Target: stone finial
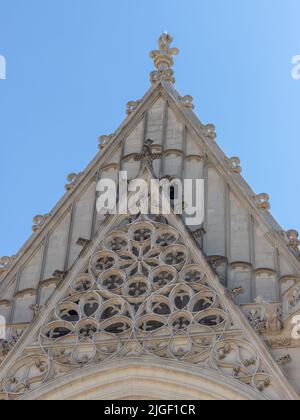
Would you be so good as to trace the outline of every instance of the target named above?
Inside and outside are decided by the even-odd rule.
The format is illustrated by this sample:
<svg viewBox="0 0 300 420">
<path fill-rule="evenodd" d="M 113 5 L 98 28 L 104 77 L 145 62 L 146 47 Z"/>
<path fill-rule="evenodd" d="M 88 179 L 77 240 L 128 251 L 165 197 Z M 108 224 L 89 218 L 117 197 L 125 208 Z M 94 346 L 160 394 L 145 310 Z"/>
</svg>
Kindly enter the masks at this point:
<svg viewBox="0 0 300 420">
<path fill-rule="evenodd" d="M 165 81 L 175 83 L 174 74 L 172 68 L 174 64 L 173 56 L 178 55 L 180 51 L 176 48 L 170 48 L 171 43 L 173 42 L 173 37 L 166 33 L 162 34 L 158 41 L 159 50 L 155 50 L 150 53 L 150 57 L 153 59 L 155 67 L 158 70 L 151 73 L 151 80 L 153 84 L 160 81 Z"/>
<path fill-rule="evenodd" d="M 42 228 L 46 223 L 51 216 L 50 214 L 45 214 L 47 215 L 38 215 L 33 218 L 33 226 L 32 228 L 33 232 L 37 232 L 41 230 Z"/>
<path fill-rule="evenodd" d="M 269 201 L 270 199 L 269 195 L 265 193 L 263 193 L 256 196 L 255 195 L 255 200 L 256 204 L 259 209 L 269 210 L 271 209 L 271 205 Z"/>
<path fill-rule="evenodd" d="M 65 187 L 66 191 L 69 191 L 73 189 L 75 185 L 76 185 L 83 174 L 84 173 L 75 174 L 77 173 L 72 173 L 67 176 L 67 179 L 68 183 Z"/>
<path fill-rule="evenodd" d="M 98 140 L 99 144 L 98 148 L 102 151 L 103 150 L 107 147 L 114 137 L 114 135 L 112 134 L 110 135 L 106 135 L 100 136 Z"/>
<path fill-rule="evenodd" d="M 173 56 L 179 54 L 179 50 L 176 48 L 170 48 L 170 46 L 173 41 L 173 37 L 165 32 L 160 37 L 158 41 L 159 50 L 155 50 L 150 53 L 150 57 L 154 60 L 155 67 L 159 70 L 166 70 L 171 68 L 174 64 Z"/>
<path fill-rule="evenodd" d="M 299 233 L 295 230 L 289 230 L 288 232 L 287 230 L 288 244 L 288 245 L 292 250 L 297 251 L 300 244 L 299 237 Z"/>
<path fill-rule="evenodd" d="M 182 103 L 183 107 L 189 110 L 193 110 L 195 107 L 193 103 L 193 97 L 189 95 L 187 95 L 179 98 L 181 103 Z"/>
<path fill-rule="evenodd" d="M 131 101 L 127 103 L 127 109 L 126 111 L 128 115 L 130 115 L 136 111 L 138 107 L 142 102 L 143 101 L 139 100 L 137 101 Z"/>
<path fill-rule="evenodd" d="M 230 168 L 234 173 L 241 174 L 242 170 L 242 167 L 240 166 L 241 162 L 239 158 L 237 157 L 233 157 L 227 160 Z"/>
</svg>

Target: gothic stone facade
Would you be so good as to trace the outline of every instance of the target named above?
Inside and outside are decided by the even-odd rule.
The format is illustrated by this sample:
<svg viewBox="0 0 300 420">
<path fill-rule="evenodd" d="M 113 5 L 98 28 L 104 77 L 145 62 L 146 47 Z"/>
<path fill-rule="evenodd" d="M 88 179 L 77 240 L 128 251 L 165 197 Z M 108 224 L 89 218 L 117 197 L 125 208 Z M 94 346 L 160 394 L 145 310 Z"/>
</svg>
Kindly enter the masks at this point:
<svg viewBox="0 0 300 420">
<path fill-rule="evenodd" d="M 173 58 L 179 51 L 171 46 L 172 38 L 164 33 L 159 40 L 159 49 L 150 53 L 156 68 L 151 74 L 151 88 L 141 100 L 128 102 L 126 120 L 114 134 L 100 137 L 99 153 L 82 173 L 69 175 L 65 195 L 50 213 L 34 217 L 33 234 L 17 255 L 0 259 L 0 314 L 6 318 L 8 325 L 7 338 L 0 343 L 0 399 L 34 400 L 59 399 L 172 399 L 297 400 L 300 390 L 300 341 L 292 338 L 293 318 L 300 314 L 300 268 L 297 231 L 284 232 L 271 215 L 268 194 L 255 194 L 242 177 L 239 158 L 228 158 L 217 145 L 214 125 L 203 125 L 193 112 L 193 97 L 179 95 L 174 87 Z M 98 179 L 107 178 L 117 181 L 120 170 L 128 172 L 130 179 L 142 178 L 149 184 L 151 179 L 174 178 L 205 179 L 205 223 L 191 228 L 185 224 L 185 219 L 172 213 L 167 216 L 139 216 L 101 215 L 96 210 Z"/>
</svg>

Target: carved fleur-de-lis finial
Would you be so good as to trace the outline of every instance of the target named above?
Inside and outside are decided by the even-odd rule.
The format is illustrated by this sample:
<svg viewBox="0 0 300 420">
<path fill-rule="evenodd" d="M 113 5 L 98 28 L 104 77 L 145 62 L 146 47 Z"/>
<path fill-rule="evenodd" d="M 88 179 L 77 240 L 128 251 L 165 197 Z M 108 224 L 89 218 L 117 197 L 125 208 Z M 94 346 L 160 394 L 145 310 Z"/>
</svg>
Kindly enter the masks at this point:
<svg viewBox="0 0 300 420">
<path fill-rule="evenodd" d="M 180 51 L 176 48 L 171 48 L 170 46 L 173 41 L 173 37 L 166 32 L 161 35 L 158 41 L 159 50 L 155 50 L 150 53 L 150 57 L 153 59 L 155 66 L 157 70 L 151 73 L 151 80 L 153 84 L 160 81 L 167 81 L 173 83 L 175 83 L 174 73 L 172 69 L 174 63 L 173 56 L 178 55 Z"/>
</svg>

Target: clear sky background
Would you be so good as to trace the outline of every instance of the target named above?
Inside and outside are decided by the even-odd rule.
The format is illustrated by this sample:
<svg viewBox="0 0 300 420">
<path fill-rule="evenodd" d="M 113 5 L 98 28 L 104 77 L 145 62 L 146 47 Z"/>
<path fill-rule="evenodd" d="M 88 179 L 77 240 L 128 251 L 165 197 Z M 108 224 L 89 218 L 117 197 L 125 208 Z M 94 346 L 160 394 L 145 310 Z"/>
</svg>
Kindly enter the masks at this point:
<svg viewBox="0 0 300 420">
<path fill-rule="evenodd" d="M 242 161 L 243 175 L 257 193 L 266 192 L 271 196 L 272 212 L 285 229 L 294 228 L 300 230 L 299 156 L 300 152 L 300 81 L 291 79 L 292 57 L 300 54 L 300 0 L 35 0 L 0 0 L 0 55 L 5 55 L 7 62 L 7 81 L 0 80 L 0 176 L 1 190 L 0 213 L 0 255 L 13 255 L 31 234 L 32 216 L 49 212 L 63 194 L 67 173 L 82 171 L 97 152 L 97 139 L 99 135 L 112 133 L 124 119 L 126 102 L 142 97 L 149 87 L 149 73 L 154 67 L 147 53 L 156 47 L 157 37 L 166 30 L 175 37 L 174 46 L 180 48 L 180 55 L 176 60 L 175 71 L 177 82 L 176 87 L 183 94 L 191 94 L 195 97 L 196 111 L 202 121 L 217 125 L 218 142 L 228 156 L 238 155 Z"/>
</svg>

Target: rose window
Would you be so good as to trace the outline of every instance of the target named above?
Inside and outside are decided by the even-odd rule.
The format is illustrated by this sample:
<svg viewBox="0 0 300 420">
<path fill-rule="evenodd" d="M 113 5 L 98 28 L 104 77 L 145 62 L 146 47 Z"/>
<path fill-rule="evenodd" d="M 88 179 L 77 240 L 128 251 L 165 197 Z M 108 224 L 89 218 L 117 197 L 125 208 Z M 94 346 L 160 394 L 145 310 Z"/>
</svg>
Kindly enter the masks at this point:
<svg viewBox="0 0 300 420">
<path fill-rule="evenodd" d="M 51 363 L 68 368 L 72 367 L 79 368 L 85 365 L 97 364 L 116 359 L 122 355 L 138 354 L 155 356 L 164 359 L 180 360 L 193 365 L 206 366 L 210 364 L 213 350 L 215 366 L 219 369 L 230 369 L 234 346 L 217 345 L 223 340 L 226 329 L 231 326 L 232 322 L 216 292 L 209 284 L 209 279 L 202 267 L 191 258 L 189 251 L 178 231 L 159 218 L 150 219 L 145 216 L 130 219 L 126 219 L 100 242 L 96 251 L 83 271 L 87 270 L 87 274 L 79 274 L 71 284 L 64 298 L 57 306 L 40 332 L 40 342 L 44 352 Z M 245 350 L 239 365 L 231 364 L 236 376 L 256 384 L 258 378 L 253 355 Z M 11 389 L 15 388 L 11 382 Z"/>
</svg>

